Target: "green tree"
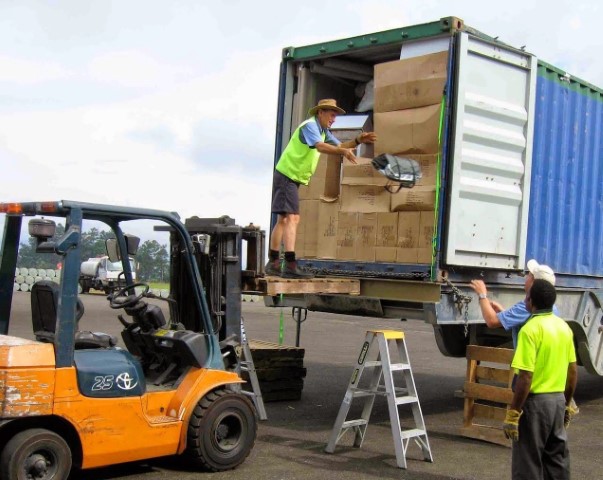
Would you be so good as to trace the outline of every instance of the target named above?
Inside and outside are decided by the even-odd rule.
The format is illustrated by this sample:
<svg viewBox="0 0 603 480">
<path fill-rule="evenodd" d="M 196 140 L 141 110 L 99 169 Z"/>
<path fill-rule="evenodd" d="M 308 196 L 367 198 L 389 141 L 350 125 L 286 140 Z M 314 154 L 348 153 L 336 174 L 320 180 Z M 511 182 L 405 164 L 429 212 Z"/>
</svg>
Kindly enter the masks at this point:
<svg viewBox="0 0 603 480">
<path fill-rule="evenodd" d="M 86 261 L 90 258 L 100 257 L 106 255 L 106 250 L 105 241 L 110 238 L 114 238 L 115 236 L 112 231 L 106 231 L 95 228 L 92 228 L 82 234 L 81 257 L 82 261 Z"/>
<path fill-rule="evenodd" d="M 155 240 L 147 240 L 140 245 L 136 258 L 138 265 L 138 273 L 140 281 L 163 281 L 169 274 L 168 266 L 169 266 L 167 250 L 166 245 L 161 245 Z"/>
</svg>

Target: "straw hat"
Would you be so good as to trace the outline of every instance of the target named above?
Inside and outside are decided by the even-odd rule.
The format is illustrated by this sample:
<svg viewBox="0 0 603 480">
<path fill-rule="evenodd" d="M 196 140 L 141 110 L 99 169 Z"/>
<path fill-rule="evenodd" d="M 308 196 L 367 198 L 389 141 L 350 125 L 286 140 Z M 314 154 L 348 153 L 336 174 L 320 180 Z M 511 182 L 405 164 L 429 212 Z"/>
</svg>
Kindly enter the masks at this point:
<svg viewBox="0 0 603 480">
<path fill-rule="evenodd" d="M 335 99 L 323 99 L 319 100 L 318 104 L 310 109 L 307 113 L 311 116 L 314 116 L 317 112 L 317 111 L 322 109 L 325 110 L 333 110 L 340 114 L 346 114 L 345 110 L 337 106 L 337 103 Z"/>
</svg>

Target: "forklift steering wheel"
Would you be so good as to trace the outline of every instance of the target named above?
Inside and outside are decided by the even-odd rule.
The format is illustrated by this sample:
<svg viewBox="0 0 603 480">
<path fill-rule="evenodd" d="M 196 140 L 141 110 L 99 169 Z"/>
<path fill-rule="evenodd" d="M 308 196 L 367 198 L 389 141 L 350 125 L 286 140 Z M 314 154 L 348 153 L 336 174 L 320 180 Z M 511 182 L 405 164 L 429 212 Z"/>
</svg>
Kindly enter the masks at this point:
<svg viewBox="0 0 603 480">
<path fill-rule="evenodd" d="M 126 308 L 134 306 L 138 302 L 147 294 L 150 288 L 148 284 L 140 282 L 142 283 L 136 283 L 131 285 L 127 285 L 114 293 L 110 296 L 109 300 L 110 304 L 110 308 L 115 309 Z M 145 288 L 140 294 L 136 295 L 126 295 L 127 291 L 136 287 L 140 287 L 141 286 Z"/>
</svg>

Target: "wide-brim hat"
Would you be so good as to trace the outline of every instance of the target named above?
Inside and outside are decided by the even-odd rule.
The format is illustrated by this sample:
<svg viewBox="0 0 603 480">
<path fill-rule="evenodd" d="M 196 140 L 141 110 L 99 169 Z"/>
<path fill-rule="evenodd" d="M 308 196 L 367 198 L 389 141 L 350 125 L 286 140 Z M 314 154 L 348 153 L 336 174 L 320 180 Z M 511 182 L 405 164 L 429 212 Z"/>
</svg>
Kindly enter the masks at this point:
<svg viewBox="0 0 603 480">
<path fill-rule="evenodd" d="M 313 116 L 320 110 L 333 110 L 340 114 L 346 114 L 345 110 L 339 107 L 335 99 L 323 99 L 319 100 L 318 104 L 310 109 L 309 108 L 308 115 Z"/>
<path fill-rule="evenodd" d="M 553 270 L 549 266 L 540 264 L 534 259 L 532 259 L 527 262 L 527 268 L 530 273 L 534 276 L 534 279 L 541 279 L 546 281 L 552 285 L 555 286 L 556 279 Z"/>
</svg>

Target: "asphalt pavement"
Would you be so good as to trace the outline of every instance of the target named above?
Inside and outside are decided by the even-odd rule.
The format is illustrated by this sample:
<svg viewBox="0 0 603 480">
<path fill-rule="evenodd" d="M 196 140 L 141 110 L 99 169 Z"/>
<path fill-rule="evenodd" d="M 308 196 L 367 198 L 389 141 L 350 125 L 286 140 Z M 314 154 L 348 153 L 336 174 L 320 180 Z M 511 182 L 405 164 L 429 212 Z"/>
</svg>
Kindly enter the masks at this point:
<svg viewBox="0 0 603 480">
<path fill-rule="evenodd" d="M 309 312 L 301 328 L 301 345 L 305 350 L 306 377 L 301 401 L 266 402 L 268 420 L 260 422 L 256 444 L 249 458 L 235 470 L 219 473 L 202 473 L 187 469 L 177 456 L 74 473 L 73 479 L 99 480 L 210 479 L 248 480 L 313 479 L 345 480 L 354 479 L 491 479 L 510 478 L 511 448 L 461 437 L 459 432 L 463 419 L 463 399 L 458 396 L 466 374 L 466 359 L 444 357 L 437 348 L 431 326 L 420 321 L 401 321 Z M 423 461 L 421 450 L 412 443 L 407 451 L 407 470 L 397 469 L 387 407 L 384 399 L 377 399 L 363 445 L 360 449 L 353 448 L 351 432 L 343 437 L 333 454 L 325 454 L 324 450 L 367 329 L 402 329 L 405 333 L 414 376 L 434 458 L 433 463 Z M 593 479 L 603 477 L 601 455 L 603 444 L 603 379 L 589 374 L 580 367 L 576 400 L 581 410 L 569 429 L 572 478 L 577 479 Z M 243 302 L 243 313 L 248 338 L 278 343 L 281 309 L 269 308 L 258 302 Z M 102 331 L 119 335 L 121 327 L 116 317 L 118 312 L 109 310 L 104 295 L 81 295 L 86 310 L 79 327 L 83 330 Z M 16 292 L 10 334 L 32 338 L 28 293 Z M 296 326 L 288 308 L 282 311 L 285 332 L 284 344 L 295 345 Z M 410 416 L 401 420 L 409 424 Z"/>
</svg>

